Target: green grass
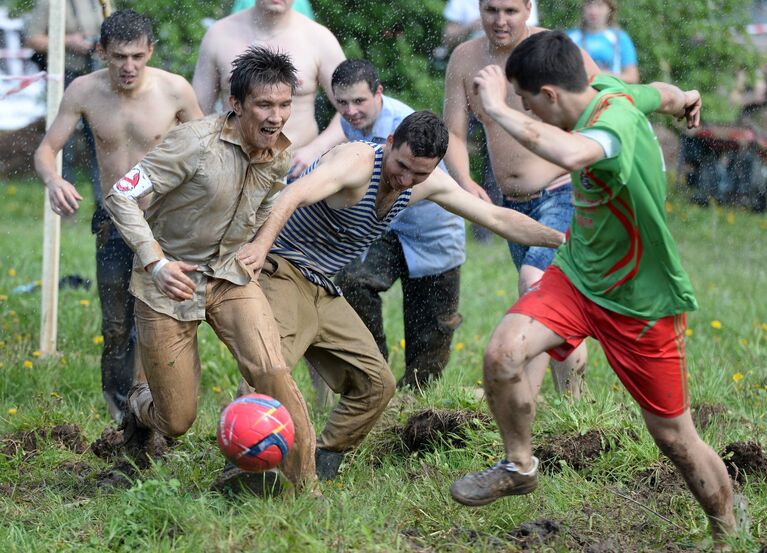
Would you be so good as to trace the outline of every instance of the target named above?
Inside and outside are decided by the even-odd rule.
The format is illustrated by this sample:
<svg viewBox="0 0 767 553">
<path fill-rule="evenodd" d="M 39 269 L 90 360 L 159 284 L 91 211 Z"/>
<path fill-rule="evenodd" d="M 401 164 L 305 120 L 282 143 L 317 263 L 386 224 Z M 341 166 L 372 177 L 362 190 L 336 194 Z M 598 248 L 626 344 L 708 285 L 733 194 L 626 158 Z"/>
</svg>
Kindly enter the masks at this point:
<svg viewBox="0 0 767 553">
<path fill-rule="evenodd" d="M 402 454 L 391 429 L 425 407 L 488 411 L 468 390 L 480 382 L 482 351 L 495 325 L 515 297 L 516 276 L 505 245 L 499 238 L 489 245 L 469 244 L 469 259 L 462 272 L 461 312 L 465 320 L 453 339 L 454 352 L 444 378 L 423 394 L 398 394 L 380 425 L 348 460 L 338 480 L 321 485 L 326 501 L 291 495 L 265 500 L 247 495 L 231 500 L 207 491 L 224 462 L 215 445 L 215 422 L 220 408 L 231 400 L 239 377 L 233 359 L 206 326 L 201 327 L 202 385 L 198 420 L 171 455 L 144 472 L 127 488 L 97 488 L 98 473 L 110 467 L 90 452 L 74 453 L 50 438 L 39 440 L 34 451 L 8 451 L 9 436 L 20 431 L 76 423 L 90 442 L 110 423 L 100 392 L 99 302 L 95 290 L 62 290 L 59 299 L 59 356 L 37 358 L 40 293 L 12 294 L 14 286 L 40 279 L 42 239 L 42 188 L 36 182 L 0 182 L 0 549 L 6 551 L 514 551 L 517 546 L 510 532 L 524 523 L 546 518 L 559 522 L 560 531 L 544 544 L 530 545 L 538 551 L 580 551 L 595 543 L 614 551 L 701 550 L 710 546 L 705 517 L 689 493 L 679 487 L 642 426 L 637 406 L 619 385 L 596 344 L 591 342 L 585 399 L 576 402 L 557 396 L 547 377 L 534 429 L 534 443 L 542 444 L 599 429 L 610 448 L 580 469 L 562 463 L 556 472 L 543 474 L 538 492 L 471 510 L 451 501 L 447 489 L 454 478 L 495 461 L 502 454 L 496 425 L 480 422 L 467 432 L 461 445 L 447 443 L 422 453 Z M 689 314 L 688 352 L 692 403 L 723 406 L 701 434 L 718 451 L 734 441 L 753 441 L 767 445 L 767 317 L 766 218 L 741 211 L 695 208 L 678 198 L 670 203 L 668 218 L 701 303 L 699 311 Z M 95 281 L 94 245 L 89 223 L 92 201 L 86 201 L 77 220 L 62 222 L 61 275 L 78 273 Z M 735 551 L 755 551 L 767 542 L 767 482 L 755 476 L 738 490 L 748 501 L 751 524 L 734 545 Z M 385 307 L 392 368 L 398 377 L 403 371 L 401 293 L 396 288 L 387 295 Z M 295 377 L 308 397 L 313 396 L 305 370 L 297 368 Z"/>
</svg>

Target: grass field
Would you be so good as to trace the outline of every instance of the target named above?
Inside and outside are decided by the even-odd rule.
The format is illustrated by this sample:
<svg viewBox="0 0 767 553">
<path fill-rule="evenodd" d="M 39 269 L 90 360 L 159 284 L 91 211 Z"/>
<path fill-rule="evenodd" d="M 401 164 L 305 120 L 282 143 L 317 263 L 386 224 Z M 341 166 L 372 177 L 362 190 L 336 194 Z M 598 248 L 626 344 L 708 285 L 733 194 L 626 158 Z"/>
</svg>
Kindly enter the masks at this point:
<svg viewBox="0 0 767 553">
<path fill-rule="evenodd" d="M 499 238 L 490 245 L 469 244 L 469 260 L 463 268 L 461 310 L 465 320 L 455 336 L 451 361 L 444 379 L 422 394 L 398 394 L 377 429 L 346 462 L 337 481 L 322 484 L 326 502 L 289 495 L 265 500 L 247 495 L 231 499 L 207 490 L 224 464 L 215 442 L 215 422 L 220 408 L 232 399 L 239 374 L 232 359 L 207 326 L 200 331 L 203 366 L 199 418 L 169 456 L 120 485 L 108 479 L 110 465 L 85 448 L 110 423 L 100 391 L 100 315 L 96 290 L 61 290 L 59 302 L 59 356 L 42 358 L 38 351 L 40 292 L 13 294 L 14 287 L 41 278 L 42 188 L 34 182 L 0 182 L 0 550 L 5 551 L 557 551 L 701 551 L 710 547 L 705 516 L 642 427 L 637 407 L 619 385 L 596 344 L 591 342 L 586 393 L 580 402 L 558 396 L 547 377 L 534 430 L 534 445 L 546 464 L 537 492 L 472 510 L 452 502 L 447 491 L 452 479 L 496 461 L 501 454 L 500 438 L 485 406 L 470 391 L 480 381 L 482 350 L 499 318 L 515 298 L 516 276 L 505 245 Z M 767 461 L 756 444 L 767 445 L 767 218 L 740 211 L 691 207 L 679 196 L 667 205 L 669 221 L 698 295 L 701 310 L 690 314 L 687 346 L 691 400 L 702 436 L 720 453 L 724 451 L 742 468 L 736 488 L 748 510 L 734 551 L 767 551 Z M 77 220 L 62 223 L 61 274 L 80 274 L 95 281 L 94 245 L 88 220 L 93 202 L 86 201 Z M 395 289 L 387 296 L 386 309 L 392 368 L 396 375 L 403 373 L 401 294 Z M 294 372 L 307 397 L 312 395 L 305 369 Z M 417 432 L 410 417 L 428 410 L 420 428 Z"/>
</svg>

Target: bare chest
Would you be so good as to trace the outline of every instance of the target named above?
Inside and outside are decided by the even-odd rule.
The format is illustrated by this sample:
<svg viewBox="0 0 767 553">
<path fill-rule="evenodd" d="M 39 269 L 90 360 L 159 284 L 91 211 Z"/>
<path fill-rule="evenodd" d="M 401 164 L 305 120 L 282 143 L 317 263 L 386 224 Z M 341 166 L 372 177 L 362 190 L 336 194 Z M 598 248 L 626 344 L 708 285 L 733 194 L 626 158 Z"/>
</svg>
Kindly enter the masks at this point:
<svg viewBox="0 0 767 553">
<path fill-rule="evenodd" d="M 146 152 L 160 142 L 165 135 L 177 122 L 177 109 L 174 100 L 160 95 L 143 100 L 135 100 L 121 101 L 110 104 L 104 103 L 91 105 L 87 117 L 99 147 L 107 152 L 126 148 L 132 151 Z"/>
</svg>

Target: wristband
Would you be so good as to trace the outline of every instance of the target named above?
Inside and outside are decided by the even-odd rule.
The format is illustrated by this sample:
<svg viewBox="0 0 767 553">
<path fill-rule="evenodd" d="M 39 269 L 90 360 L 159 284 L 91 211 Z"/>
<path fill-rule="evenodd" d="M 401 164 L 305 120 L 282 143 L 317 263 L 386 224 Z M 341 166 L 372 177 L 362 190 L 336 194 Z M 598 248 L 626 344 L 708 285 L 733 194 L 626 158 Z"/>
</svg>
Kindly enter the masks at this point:
<svg viewBox="0 0 767 553">
<path fill-rule="evenodd" d="M 155 280 L 159 272 L 163 267 L 169 263 L 169 261 L 167 258 L 163 258 L 156 263 L 151 272 L 152 279 Z"/>
</svg>

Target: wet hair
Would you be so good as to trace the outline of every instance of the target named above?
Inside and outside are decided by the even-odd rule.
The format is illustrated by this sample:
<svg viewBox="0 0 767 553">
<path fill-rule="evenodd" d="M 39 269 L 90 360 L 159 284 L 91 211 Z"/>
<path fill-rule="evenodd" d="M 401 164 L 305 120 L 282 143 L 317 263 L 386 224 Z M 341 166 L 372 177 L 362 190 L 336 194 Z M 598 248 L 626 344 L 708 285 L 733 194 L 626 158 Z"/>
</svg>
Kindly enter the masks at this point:
<svg viewBox="0 0 767 553">
<path fill-rule="evenodd" d="M 128 43 L 138 41 L 146 36 L 148 45 L 154 44 L 154 36 L 151 22 L 148 17 L 131 9 L 123 9 L 114 12 L 103 21 L 100 31 L 100 43 L 102 48 L 106 49 L 109 43 L 115 42 L 124 43 Z"/>
<path fill-rule="evenodd" d="M 257 87 L 262 86 L 285 84 L 291 87 L 291 92 L 294 94 L 298 83 L 297 70 L 288 54 L 262 46 L 250 46 L 232 61 L 232 71 L 229 79 L 231 95 L 242 104 L 250 92 Z"/>
<path fill-rule="evenodd" d="M 607 26 L 612 27 L 616 26 L 617 18 L 617 10 L 618 12 L 617 0 L 583 0 L 582 6 L 592 3 L 601 2 L 607 5 L 610 11 L 609 12 L 607 20 Z M 585 27 L 585 21 L 582 21 L 582 27 Z"/>
<path fill-rule="evenodd" d="M 446 125 L 441 118 L 429 111 L 418 111 L 407 116 L 399 125 L 393 135 L 393 147 L 397 148 L 406 142 L 414 156 L 421 157 L 442 159 L 447 151 L 449 137 Z"/>
<path fill-rule="evenodd" d="M 371 92 L 375 93 L 381 83 L 377 71 L 371 62 L 361 59 L 347 59 L 338 65 L 332 75 L 331 86 L 334 90 L 337 87 L 348 87 L 363 81 L 367 83 Z"/>
<path fill-rule="evenodd" d="M 587 88 L 589 82 L 581 52 L 577 45 L 562 31 L 543 31 L 532 35 L 516 46 L 506 63 L 506 76 L 509 81 L 515 80 L 520 88 L 532 94 L 537 94 L 543 85 L 554 85 L 570 92 L 580 92 Z"/>
</svg>

